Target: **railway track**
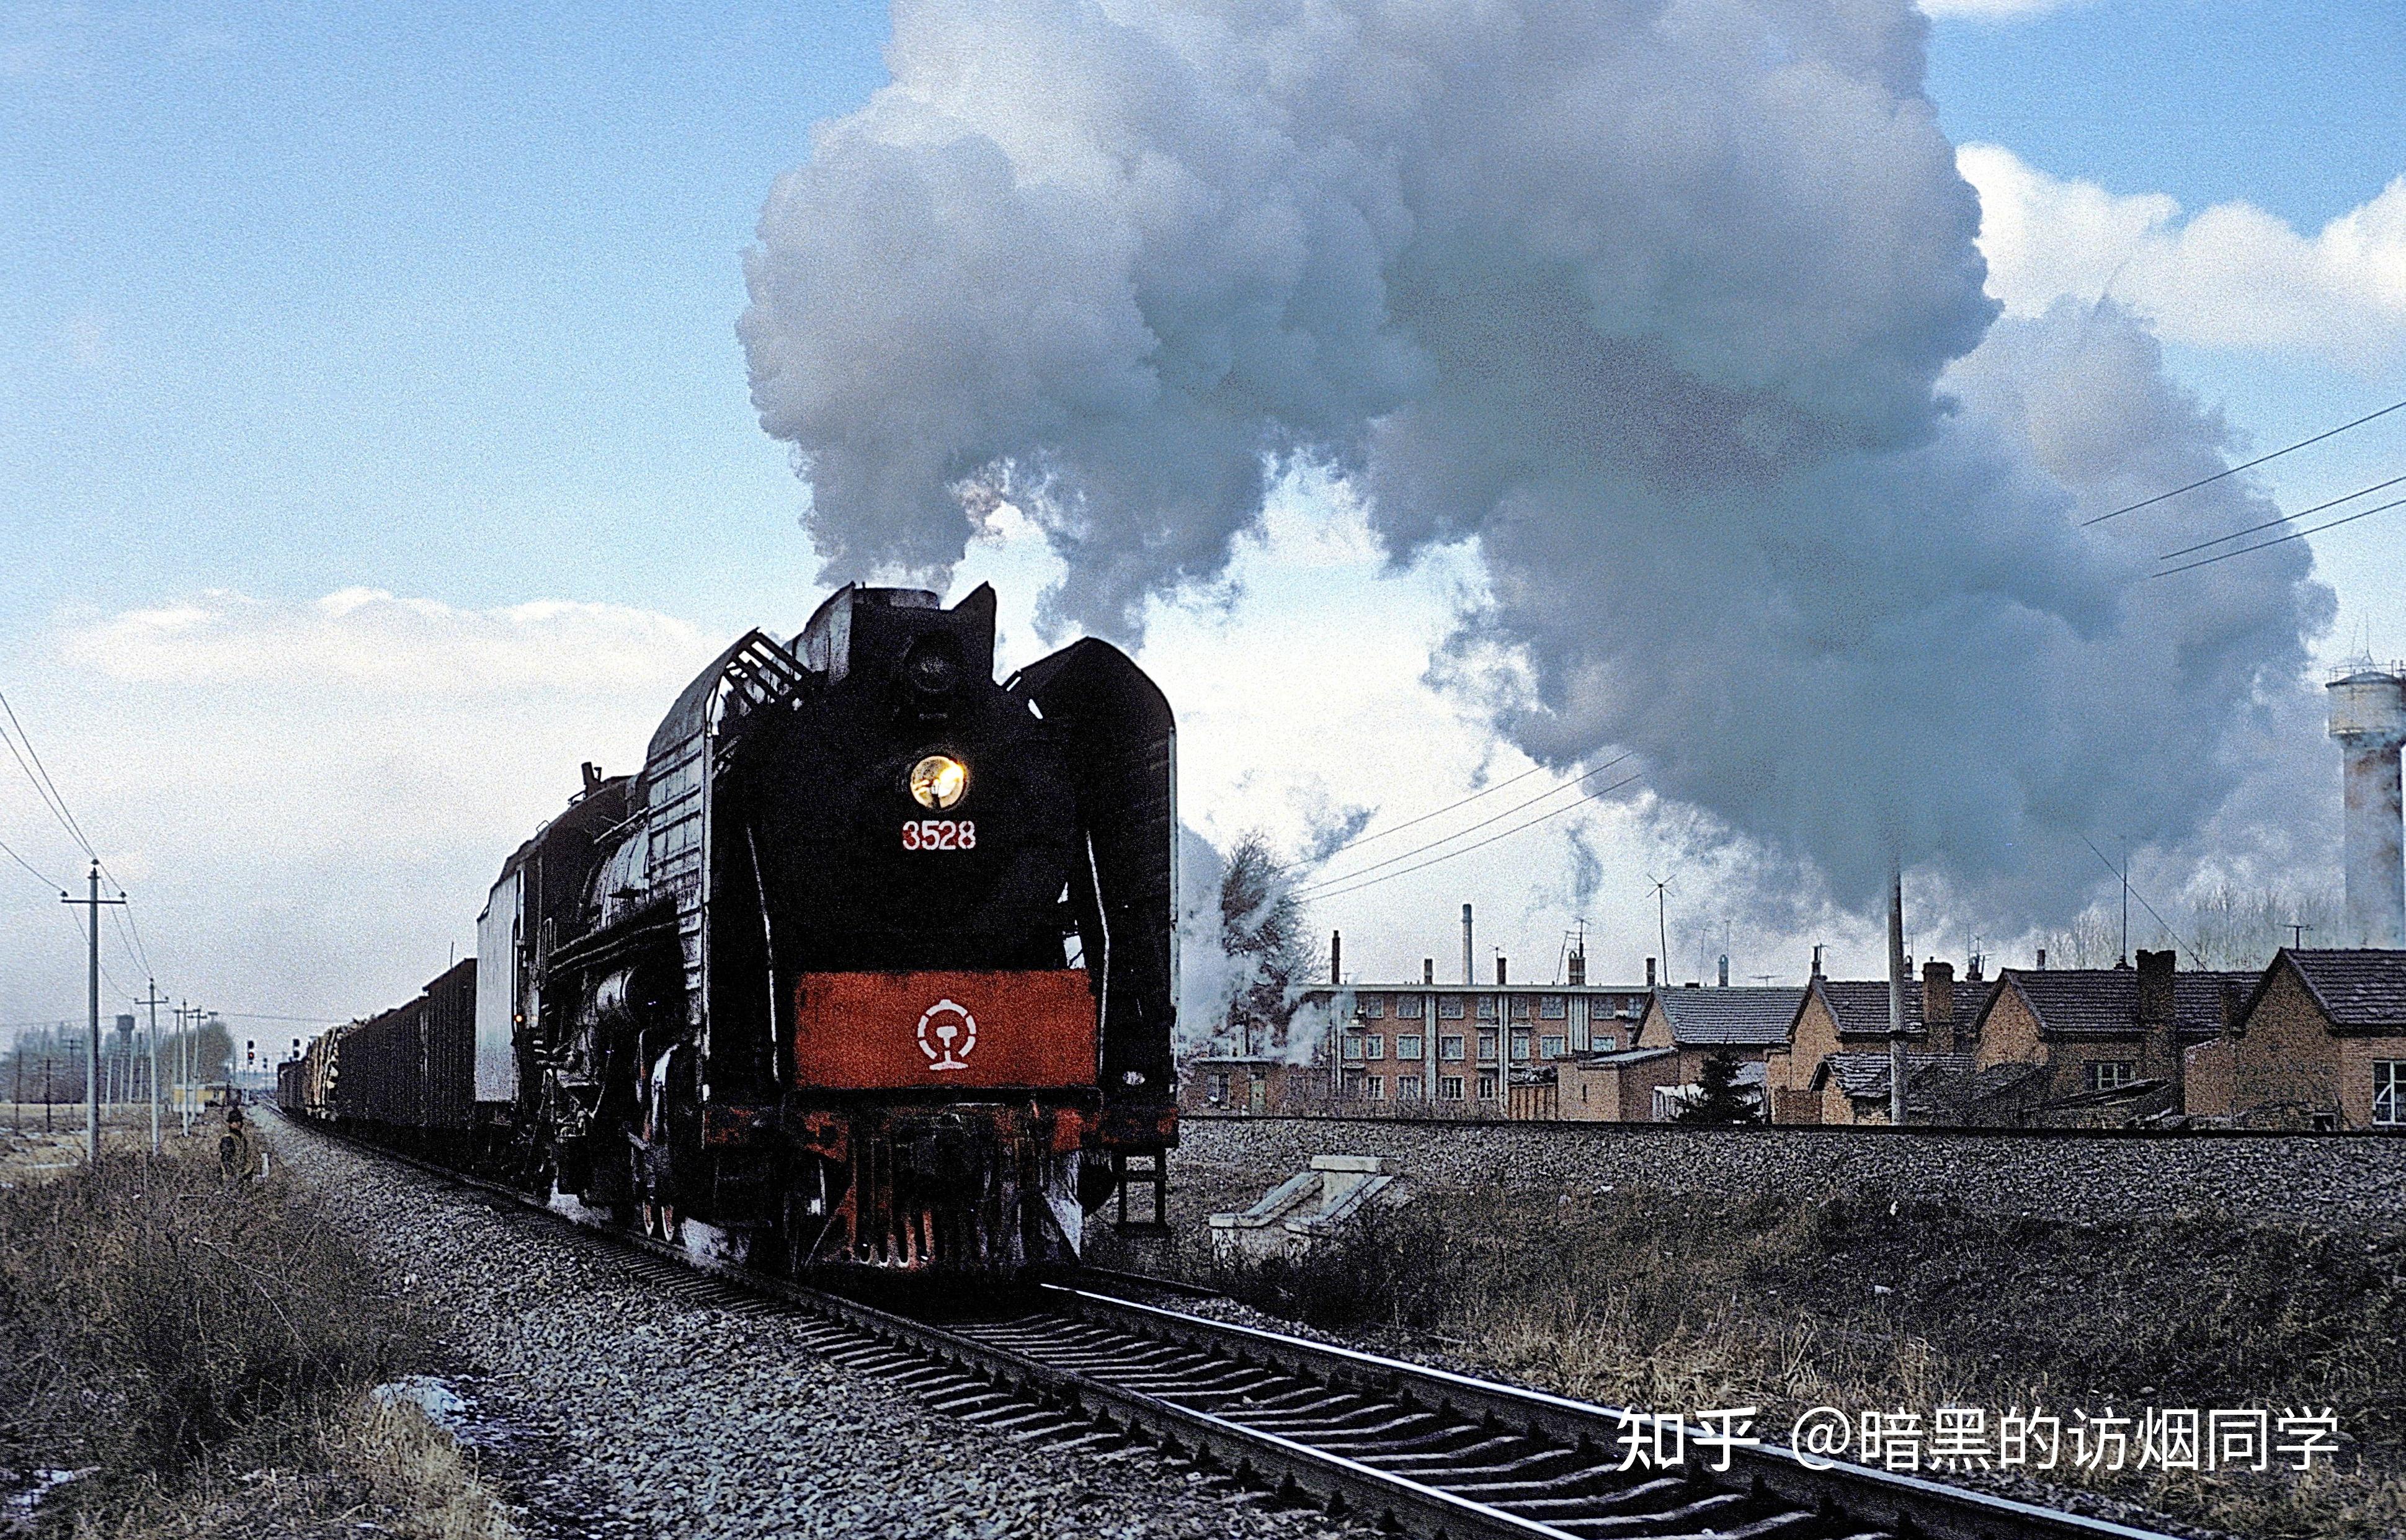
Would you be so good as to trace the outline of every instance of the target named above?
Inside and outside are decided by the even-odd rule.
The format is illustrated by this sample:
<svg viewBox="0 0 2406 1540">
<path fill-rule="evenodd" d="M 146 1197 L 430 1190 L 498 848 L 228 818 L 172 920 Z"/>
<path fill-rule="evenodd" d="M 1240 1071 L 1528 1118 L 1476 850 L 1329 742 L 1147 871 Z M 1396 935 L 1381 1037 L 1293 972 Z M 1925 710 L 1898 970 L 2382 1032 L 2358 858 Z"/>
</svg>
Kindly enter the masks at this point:
<svg viewBox="0 0 2406 1540">
<path fill-rule="evenodd" d="M 933 1321 L 704 1258 L 644 1236 L 580 1223 L 514 1190 L 372 1144 L 360 1145 L 559 1224 L 626 1255 L 633 1271 L 692 1302 L 748 1311 L 792 1310 L 812 1318 L 803 1340 L 828 1359 L 900 1383 L 932 1407 L 1021 1438 L 1101 1452 L 1139 1441 L 1254 1487 L 1380 1528 L 1449 1540 L 2168 1540 L 2155 1532 L 1848 1463 L 1819 1471 L 1775 1445 L 1734 1448 L 1721 1473 L 1692 1455 L 1676 1472 L 1618 1469 L 1621 1416 L 1614 1409 L 1152 1305 L 1093 1288 L 1043 1283 L 989 1317 Z"/>
</svg>

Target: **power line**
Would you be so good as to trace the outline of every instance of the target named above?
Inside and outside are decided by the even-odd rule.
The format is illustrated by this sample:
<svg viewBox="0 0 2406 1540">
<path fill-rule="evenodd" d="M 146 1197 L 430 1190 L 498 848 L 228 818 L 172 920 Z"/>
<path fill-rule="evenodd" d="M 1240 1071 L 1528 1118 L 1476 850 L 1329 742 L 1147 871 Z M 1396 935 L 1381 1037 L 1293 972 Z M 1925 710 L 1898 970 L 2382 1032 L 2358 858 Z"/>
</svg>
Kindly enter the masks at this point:
<svg viewBox="0 0 2406 1540">
<path fill-rule="evenodd" d="M 2323 441 L 2406 407 L 2406 401 L 2401 401 L 2325 431 L 2158 495 L 2082 521 L 2082 527 L 2092 526 L 2156 504 Z"/>
<path fill-rule="evenodd" d="M 43 883 L 46 888 L 53 892 L 64 892 L 62 885 L 52 881 L 33 866 L 5 842 L 0 842 L 0 853 L 4 853 L 19 866 Z"/>
<path fill-rule="evenodd" d="M 97 860 L 97 853 L 69 811 L 26 730 L 7 701 L 4 692 L 0 692 L 0 711 L 5 713 L 40 776 L 39 791 L 45 784 L 62 822 L 87 855 Z"/>
<path fill-rule="evenodd" d="M 1582 807 L 1589 801 L 1599 800 L 1612 793 L 1643 778 L 1639 771 L 1600 790 L 1586 794 L 1575 801 L 1504 830 L 1486 839 L 1390 873 L 1333 892 L 1323 892 L 1313 895 L 1317 899 L 1343 897 L 1472 852 Z"/>
<path fill-rule="evenodd" d="M 1336 855 L 1369 843 L 1437 817 L 1506 788 L 1543 770 L 1547 767 L 1540 763 L 1462 798 L 1383 830 L 1349 841 L 1322 855 L 1314 864 L 1323 863 Z M 1272 870 L 1282 871 L 1306 863 L 1295 862 L 1272 867 Z"/>
<path fill-rule="evenodd" d="M 1630 750 L 1589 770 L 1572 780 L 1452 833 L 1383 860 L 1341 875 L 1301 885 L 1296 890 L 1296 897 L 1305 897 L 1317 890 L 1343 884 L 1437 848 L 1551 798 L 1597 775 L 1632 756 L 1635 751 Z"/>
<path fill-rule="evenodd" d="M 2188 563 L 2145 574 L 2148 578 L 2164 577 L 2211 565 L 2239 556 L 2252 553 L 2331 530 L 2388 510 L 2406 505 L 2406 498 L 2374 506 L 2345 516 L 2256 544 L 2224 552 Z"/>
<path fill-rule="evenodd" d="M 2399 475 L 2291 514 L 2283 514 L 2273 518 L 2228 534 L 2163 554 L 2158 560 L 2171 560 L 2315 514 L 2405 481 L 2406 475 Z"/>
</svg>

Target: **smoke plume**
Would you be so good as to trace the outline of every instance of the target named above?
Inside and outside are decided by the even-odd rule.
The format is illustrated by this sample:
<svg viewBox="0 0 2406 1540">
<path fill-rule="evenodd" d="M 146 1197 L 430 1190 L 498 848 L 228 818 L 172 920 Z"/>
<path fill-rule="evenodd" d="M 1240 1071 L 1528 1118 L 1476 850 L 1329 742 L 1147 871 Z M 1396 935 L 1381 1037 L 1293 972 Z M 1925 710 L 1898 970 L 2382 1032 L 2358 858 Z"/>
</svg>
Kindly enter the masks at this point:
<svg viewBox="0 0 2406 1540">
<path fill-rule="evenodd" d="M 2243 746 L 2289 696 L 2329 603 L 2302 545 L 2160 579 L 2157 553 L 2269 516 L 2238 480 L 2088 529 L 2078 521 L 2221 467 L 2229 443 L 2220 420 L 2167 381 L 2145 330 L 2107 304 L 1998 324 L 1975 242 L 1980 209 L 1921 90 L 1926 21 L 1904 0 L 912 0 L 896 6 L 890 84 L 855 115 L 819 126 L 810 162 L 779 180 L 762 215 L 742 332 L 763 425 L 793 445 L 814 499 L 807 524 L 833 575 L 949 567 L 998 495 L 1027 511 L 1069 564 L 1054 616 L 1126 637 L 1148 597 L 1216 575 L 1261 513 L 1266 478 L 1301 459 L 1353 482 L 1394 558 L 1476 536 L 1493 595 L 1456 638 L 1458 678 L 1499 656 L 1498 726 L 1550 763 L 1635 748 L 1658 795 L 1775 862 L 1804 862 L 1842 904 L 1873 900 L 1891 852 L 1966 900 L 2044 914 L 2092 864 L 2083 836 L 2172 843 L 2192 837 L 2243 777 Z"/>
</svg>

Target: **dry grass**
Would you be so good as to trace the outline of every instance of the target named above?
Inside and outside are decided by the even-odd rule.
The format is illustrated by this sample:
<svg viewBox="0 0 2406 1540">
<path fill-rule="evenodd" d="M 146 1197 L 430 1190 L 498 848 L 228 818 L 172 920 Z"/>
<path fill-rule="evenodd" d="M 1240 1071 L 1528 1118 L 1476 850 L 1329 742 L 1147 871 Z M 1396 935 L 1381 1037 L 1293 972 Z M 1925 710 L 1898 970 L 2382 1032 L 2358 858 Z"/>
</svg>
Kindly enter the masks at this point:
<svg viewBox="0 0 2406 1540">
<path fill-rule="evenodd" d="M 315 1420 L 291 1464 L 236 1473 L 208 1471 L 174 1488 L 156 1483 L 131 1492 L 106 1516 L 87 1511 L 76 1524 L 77 1540 L 247 1540 L 272 1535 L 283 1540 L 378 1533 L 408 1540 L 517 1540 L 518 1531 L 466 1451 L 414 1405 L 379 1406 L 363 1395 Z"/>
<path fill-rule="evenodd" d="M 0 1191 L 0 1471 L 89 1470 L 43 1505 L 44 1526 L 57 1533 L 135 1535 L 304 1533 L 318 1516 L 368 1505 L 411 1515 L 403 1533 L 488 1534 L 444 1515 L 491 1510 L 448 1437 L 418 1414 L 364 1406 L 362 1391 L 414 1362 L 418 1325 L 381 1287 L 305 1193 L 282 1179 L 225 1183 L 218 1176 L 214 1137 L 171 1141 L 165 1159 L 149 1158 L 146 1117 L 135 1152 L 119 1152 Z"/>
<path fill-rule="evenodd" d="M 2262 1537 L 2406 1533 L 2406 1244 L 2394 1237 L 2254 1225 L 2195 1216 L 2099 1227 L 2004 1220 L 1869 1193 L 1816 1206 L 1737 1203 L 1636 1191 L 1595 1200 L 1519 1198 L 1491 1189 L 1434 1194 L 1371 1219 L 1345 1241 L 1302 1260 L 1221 1278 L 1224 1287 L 1260 1307 L 1323 1326 L 1386 1335 L 1394 1346 L 1438 1347 L 1525 1383 L 1590 1400 L 1671 1412 L 1757 1405 L 1764 1430 L 1784 1430 L 1804 1408 L 2050 1407 L 2334 1407 L 2355 1445 L 2339 1469 L 2243 1479 L 2095 1476 L 2088 1485 L 2202 1523 Z"/>
</svg>

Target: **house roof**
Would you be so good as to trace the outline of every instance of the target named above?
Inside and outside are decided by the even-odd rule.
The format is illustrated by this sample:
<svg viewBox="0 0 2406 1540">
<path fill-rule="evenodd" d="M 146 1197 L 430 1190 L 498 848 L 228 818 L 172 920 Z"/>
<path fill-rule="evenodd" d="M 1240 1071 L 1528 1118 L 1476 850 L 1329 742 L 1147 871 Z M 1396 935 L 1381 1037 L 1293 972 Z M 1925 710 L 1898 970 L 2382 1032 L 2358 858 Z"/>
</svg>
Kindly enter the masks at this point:
<svg viewBox="0 0 2406 1540">
<path fill-rule="evenodd" d="M 1998 997 L 2008 985 L 2027 1003 L 2044 1031 L 2051 1034 L 2130 1037 L 2142 1031 L 2138 1012 L 2139 972 L 2130 968 L 2089 969 L 2004 969 L 2000 973 Z M 2244 990 L 2256 984 L 2257 974 L 2239 971 L 2187 971 L 2173 974 L 2173 1014 L 2179 1032 L 2185 1036 L 2209 1038 L 2221 1031 L 2223 994 L 2227 985 Z M 1994 996 L 1981 1014 L 1993 1008 Z"/>
<path fill-rule="evenodd" d="M 1889 1033 L 1889 981 L 1814 979 L 1809 986 L 1812 993 L 1823 1000 L 1843 1037 L 1860 1036 L 1884 1038 Z M 1966 1029 L 1974 1022 L 1997 986 L 1995 981 L 1956 980 L 1953 986 L 1953 1020 Z M 1924 1014 L 1925 989 L 1921 981 L 1908 981 L 1903 993 L 1904 1029 L 1910 1038 L 1926 1035 Z"/>
<path fill-rule="evenodd" d="M 2359 1030 L 2381 1029 L 2406 1031 L 2406 951 L 2380 949 L 2284 949 L 2276 956 L 2274 968 L 2267 970 L 2263 982 L 2268 982 L 2283 958 L 2296 968 L 2334 1026 Z M 2247 1005 L 2251 1012 L 2257 1000 L 2252 996 Z"/>
<path fill-rule="evenodd" d="M 1675 1045 L 1769 1047 L 1785 1044 L 1803 995 L 1802 989 L 1775 987 L 1667 988 L 1657 992 L 1655 998 L 1669 1024 Z"/>
<path fill-rule="evenodd" d="M 1638 1048 L 1578 1054 L 1570 1061 L 1588 1068 L 1620 1067 L 1623 1066 L 1650 1061 L 1676 1053 L 1676 1049 L 1670 1046 Z"/>
<path fill-rule="evenodd" d="M 1948 1110 L 1962 1095 L 1974 1078 L 1974 1060 L 1972 1054 L 1939 1054 L 1909 1053 L 1906 1095 L 1908 1114 Z M 1885 1053 L 1842 1053 L 1826 1055 L 1812 1082 L 1815 1089 L 1833 1080 L 1849 1100 L 1886 1103 L 1889 1096 L 1889 1056 Z"/>
</svg>

